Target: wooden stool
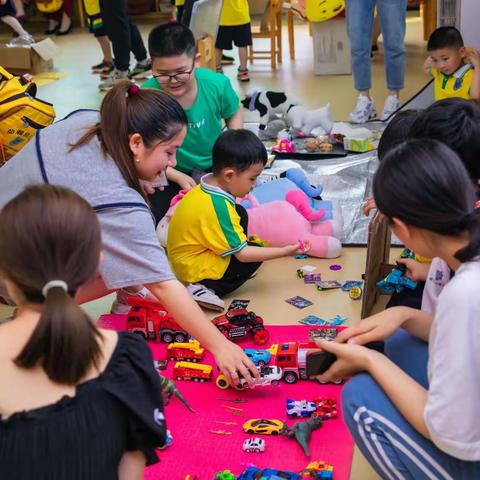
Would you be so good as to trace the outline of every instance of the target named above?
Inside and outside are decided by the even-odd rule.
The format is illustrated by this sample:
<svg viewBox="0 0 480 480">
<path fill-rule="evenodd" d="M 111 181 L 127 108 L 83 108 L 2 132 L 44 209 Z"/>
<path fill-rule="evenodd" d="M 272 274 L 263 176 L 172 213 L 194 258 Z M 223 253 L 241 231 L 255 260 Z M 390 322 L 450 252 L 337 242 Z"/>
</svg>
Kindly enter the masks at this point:
<svg viewBox="0 0 480 480">
<path fill-rule="evenodd" d="M 282 63 L 282 0 L 269 0 L 269 11 L 268 22 L 269 32 L 262 32 L 252 28 L 252 39 L 270 39 L 270 50 L 256 50 L 253 45 L 248 48 L 248 57 L 250 62 L 256 59 L 270 60 L 272 69 L 276 69 L 278 63 Z M 289 47 L 290 59 L 295 60 L 294 33 L 294 13 L 289 8 L 287 11 L 287 23 Z M 291 2 L 287 0 L 287 4 Z"/>
<path fill-rule="evenodd" d="M 214 71 L 216 70 L 215 56 L 214 41 L 212 35 L 208 34 L 201 38 L 197 42 L 197 51 L 200 55 L 200 67 L 208 68 Z"/>
</svg>

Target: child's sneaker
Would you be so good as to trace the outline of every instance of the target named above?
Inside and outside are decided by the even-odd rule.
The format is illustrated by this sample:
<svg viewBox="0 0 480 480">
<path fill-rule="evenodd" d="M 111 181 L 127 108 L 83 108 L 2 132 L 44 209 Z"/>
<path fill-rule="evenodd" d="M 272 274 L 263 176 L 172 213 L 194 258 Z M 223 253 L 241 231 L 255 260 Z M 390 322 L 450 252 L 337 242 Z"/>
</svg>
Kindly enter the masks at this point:
<svg viewBox="0 0 480 480">
<path fill-rule="evenodd" d="M 242 82 L 246 82 L 250 81 L 249 72 L 247 68 L 238 68 L 237 79 Z"/>
<path fill-rule="evenodd" d="M 230 65 L 234 63 L 234 58 L 226 55 L 222 54 L 221 61 L 221 65 Z"/>
<path fill-rule="evenodd" d="M 400 101 L 398 97 L 394 95 L 389 95 L 386 99 L 384 105 L 383 111 L 380 118 L 383 121 L 385 121 L 399 109 L 401 105 Z"/>
<path fill-rule="evenodd" d="M 370 120 L 376 117 L 376 109 L 372 99 L 368 96 L 362 95 L 358 95 L 357 103 L 354 110 L 350 113 L 349 117 L 351 123 L 365 123 Z"/>
<path fill-rule="evenodd" d="M 109 90 L 117 83 L 122 80 L 128 79 L 128 70 L 126 71 L 121 71 L 114 68 L 111 72 L 109 76 L 104 81 L 99 84 L 99 88 L 101 91 L 105 91 Z"/>
<path fill-rule="evenodd" d="M 224 301 L 219 298 L 212 290 L 207 288 L 201 284 L 191 284 L 186 287 L 188 291 L 192 296 L 197 303 L 205 308 L 216 311 L 223 311 L 225 307 Z"/>
<path fill-rule="evenodd" d="M 111 309 L 111 314 L 127 314 L 132 306 L 128 304 L 128 296 L 134 296 L 140 298 L 146 298 L 149 294 L 149 290 L 144 287 L 142 289 L 136 292 L 129 291 L 128 289 L 121 289 L 116 292 L 116 298 L 112 304 Z"/>
<path fill-rule="evenodd" d="M 151 61 L 149 59 L 145 59 L 145 60 L 137 62 L 136 66 L 133 69 L 129 75 L 129 78 L 135 80 L 146 79 L 152 75 L 151 65 Z"/>
</svg>

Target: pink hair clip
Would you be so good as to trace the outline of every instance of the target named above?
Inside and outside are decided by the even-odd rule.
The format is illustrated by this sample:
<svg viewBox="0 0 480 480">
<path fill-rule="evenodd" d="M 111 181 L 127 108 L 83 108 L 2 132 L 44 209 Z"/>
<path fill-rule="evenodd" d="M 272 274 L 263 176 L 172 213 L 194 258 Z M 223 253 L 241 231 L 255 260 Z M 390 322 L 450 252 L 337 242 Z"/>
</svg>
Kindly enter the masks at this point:
<svg viewBox="0 0 480 480">
<path fill-rule="evenodd" d="M 140 88 L 137 84 L 133 83 L 132 83 L 128 89 L 128 96 L 132 97 L 133 96 L 139 92 Z"/>
</svg>

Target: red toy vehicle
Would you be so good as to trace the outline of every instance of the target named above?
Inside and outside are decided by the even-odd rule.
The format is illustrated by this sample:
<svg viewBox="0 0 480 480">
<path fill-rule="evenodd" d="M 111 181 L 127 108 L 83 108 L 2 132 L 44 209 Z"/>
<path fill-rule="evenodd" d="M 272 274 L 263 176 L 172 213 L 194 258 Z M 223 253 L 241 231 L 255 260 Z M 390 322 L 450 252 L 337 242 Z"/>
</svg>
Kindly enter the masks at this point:
<svg viewBox="0 0 480 480">
<path fill-rule="evenodd" d="M 188 333 L 179 326 L 174 319 L 158 301 L 132 296 L 128 296 L 128 304 L 132 306 L 127 316 L 126 327 L 128 331 L 140 334 L 146 339 L 161 342 L 170 343 L 174 341 L 182 343 L 189 337 Z"/>
<path fill-rule="evenodd" d="M 232 309 L 225 314 L 214 318 L 212 322 L 228 339 L 233 340 L 240 339 L 251 333 L 254 343 L 258 345 L 263 345 L 269 341 L 269 333 L 265 328 L 263 324 L 263 319 L 255 314 L 254 312 L 249 312 L 245 309 Z"/>
<path fill-rule="evenodd" d="M 337 403 L 335 398 L 330 398 L 314 397 L 313 402 L 317 405 L 317 409 L 312 416 L 321 416 L 322 420 L 333 418 L 338 418 L 337 407 Z"/>
<path fill-rule="evenodd" d="M 183 360 L 192 362 L 196 362 L 202 360 L 205 356 L 205 352 L 204 348 L 201 348 L 199 342 L 196 340 L 189 340 L 188 342 L 182 343 L 169 343 L 167 350 L 167 355 L 169 360 Z"/>
<path fill-rule="evenodd" d="M 188 380 L 198 382 L 203 382 L 211 380 L 213 375 L 212 371 L 213 367 L 210 365 L 187 362 L 176 362 L 173 371 L 173 377 L 177 380 Z"/>
<path fill-rule="evenodd" d="M 314 342 L 306 343 L 289 342 L 271 346 L 269 350 L 275 356 L 270 363 L 281 367 L 283 372 L 283 381 L 289 384 L 294 384 L 300 379 L 308 379 L 306 372 L 306 361 L 307 353 L 311 351 L 320 351 L 319 347 Z"/>
</svg>

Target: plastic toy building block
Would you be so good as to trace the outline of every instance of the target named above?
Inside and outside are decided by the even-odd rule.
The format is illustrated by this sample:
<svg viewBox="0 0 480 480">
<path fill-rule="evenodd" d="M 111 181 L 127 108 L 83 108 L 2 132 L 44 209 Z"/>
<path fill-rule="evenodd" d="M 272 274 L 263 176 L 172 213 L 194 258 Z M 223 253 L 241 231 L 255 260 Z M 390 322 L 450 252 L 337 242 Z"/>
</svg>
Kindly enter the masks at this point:
<svg viewBox="0 0 480 480">
<path fill-rule="evenodd" d="M 377 282 L 376 285 L 380 292 L 387 294 L 391 294 L 395 291 L 399 294 L 404 288 L 415 289 L 417 285 L 417 283 L 411 279 L 405 276 L 406 267 L 402 264 L 393 269 L 384 279 Z"/>
</svg>

